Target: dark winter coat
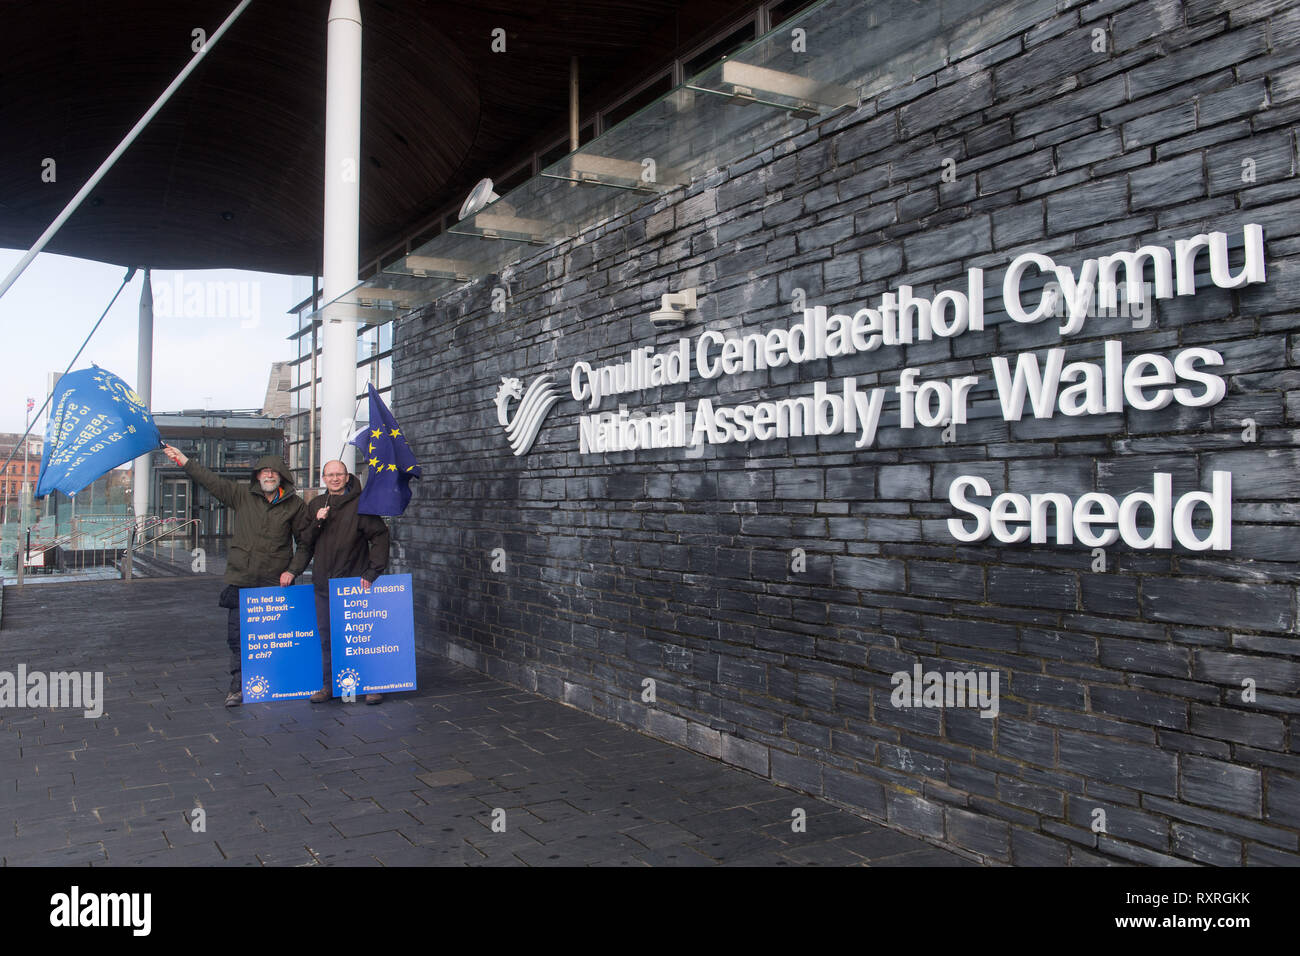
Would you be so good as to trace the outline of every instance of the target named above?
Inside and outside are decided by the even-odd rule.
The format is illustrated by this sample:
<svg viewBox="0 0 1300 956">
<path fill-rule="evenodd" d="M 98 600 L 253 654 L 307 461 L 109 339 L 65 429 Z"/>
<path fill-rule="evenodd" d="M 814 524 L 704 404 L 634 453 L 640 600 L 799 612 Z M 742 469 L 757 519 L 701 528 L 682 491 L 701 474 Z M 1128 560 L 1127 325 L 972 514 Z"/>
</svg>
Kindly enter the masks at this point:
<svg viewBox="0 0 1300 956">
<path fill-rule="evenodd" d="M 279 456 L 265 456 L 254 465 L 248 484 L 222 478 L 192 459 L 183 467 L 187 474 L 233 511 L 233 530 L 224 579 L 225 584 L 243 588 L 279 586 L 280 574 L 287 570 L 297 576 L 303 574 L 311 554 L 300 545 L 308 524 L 304 502 L 295 492 L 288 468 Z M 282 495 L 275 503 L 268 502 L 257 481 L 257 473 L 266 468 L 272 468 L 280 474 Z M 296 539 L 300 546 L 295 554 L 293 543 Z"/>
<path fill-rule="evenodd" d="M 312 557 L 312 577 L 315 590 L 324 594 L 331 578 L 360 577 L 372 582 L 387 569 L 389 554 L 389 529 L 381 517 L 357 513 L 358 500 L 362 489 L 356 476 L 349 475 L 347 483 L 338 495 L 325 494 L 314 498 L 305 508 L 309 523 L 303 541 Z M 329 506 L 330 512 L 323 521 L 315 519 L 319 509 Z"/>
</svg>

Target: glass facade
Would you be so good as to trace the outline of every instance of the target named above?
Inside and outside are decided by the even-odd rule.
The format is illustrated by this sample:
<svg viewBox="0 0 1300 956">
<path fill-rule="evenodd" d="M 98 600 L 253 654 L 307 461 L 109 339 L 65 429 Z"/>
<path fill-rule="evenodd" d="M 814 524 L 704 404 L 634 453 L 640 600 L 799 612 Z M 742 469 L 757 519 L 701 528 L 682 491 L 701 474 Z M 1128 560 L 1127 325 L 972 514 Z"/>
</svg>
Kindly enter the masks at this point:
<svg viewBox="0 0 1300 956">
<path fill-rule="evenodd" d="M 267 455 L 285 456 L 286 436 L 278 420 L 268 418 L 255 411 L 206 411 L 190 414 L 156 414 L 155 420 L 165 441 L 226 479 L 246 482 L 256 461 Z M 150 513 L 164 517 L 199 521 L 201 537 L 220 538 L 230 534 L 228 510 L 166 457 L 160 450 L 152 455 Z"/>
<path fill-rule="evenodd" d="M 291 363 L 291 410 L 286 422 L 286 459 L 299 490 L 319 485 L 319 471 L 322 464 L 337 452 L 332 451 L 325 458 L 321 456 L 319 419 L 321 402 L 320 353 L 321 344 L 320 316 L 315 310 L 316 299 L 308 299 L 295 308 L 298 329 L 290 338 L 295 344 L 295 356 Z M 369 322 L 362 316 L 358 329 L 356 352 L 356 370 L 357 421 L 364 424 L 368 419 L 367 385 L 371 383 L 391 406 L 393 338 L 393 328 L 389 315 L 377 315 Z"/>
<path fill-rule="evenodd" d="M 640 79 L 599 110 L 580 119 L 579 149 L 571 152 L 568 136 L 550 141 L 494 177 L 494 190 L 508 198 L 460 221 L 448 211 L 361 269 L 362 283 L 327 304 L 316 292 L 297 307 L 296 356 L 292 363 L 292 412 L 286 423 L 287 459 L 300 488 L 316 484 L 323 459 L 319 445 L 321 319 L 332 315 L 358 321 L 356 391 L 360 400 L 371 382 L 391 406 L 393 319 L 475 278 L 495 272 L 539 247 L 574 235 L 598 221 L 618 215 L 748 151 L 790 118 L 836 113 L 857 103 L 858 92 L 838 85 L 858 70 L 857 85 L 870 81 L 876 58 L 895 44 L 878 42 L 884 31 L 894 40 L 913 40 L 918 29 L 929 38 L 938 26 L 962 24 L 995 0 L 945 0 L 919 12 L 911 0 L 891 0 L 864 25 L 854 0 L 772 0 Z M 777 24 L 799 23 L 815 34 L 817 57 L 790 56 L 788 35 L 762 37 Z M 915 54 L 919 59 L 947 54 L 948 37 Z M 360 403 L 357 417 L 364 422 L 367 409 Z"/>
</svg>

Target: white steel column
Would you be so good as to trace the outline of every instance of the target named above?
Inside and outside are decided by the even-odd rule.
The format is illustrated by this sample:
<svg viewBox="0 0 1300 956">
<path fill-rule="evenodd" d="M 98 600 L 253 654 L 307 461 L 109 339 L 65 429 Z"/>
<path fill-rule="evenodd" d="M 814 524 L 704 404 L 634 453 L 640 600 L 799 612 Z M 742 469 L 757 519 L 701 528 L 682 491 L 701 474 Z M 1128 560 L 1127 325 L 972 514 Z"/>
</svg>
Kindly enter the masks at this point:
<svg viewBox="0 0 1300 956">
<path fill-rule="evenodd" d="M 323 273 L 323 301 L 327 303 L 353 288 L 358 277 L 361 77 L 362 26 L 358 0 L 331 0 L 328 24 L 327 61 Z M 327 310 L 322 326 L 322 368 L 321 465 L 338 456 L 351 472 L 355 464 L 355 447 L 343 444 L 353 433 L 357 390 L 356 363 L 357 321 L 349 318 L 340 319 Z"/>
<path fill-rule="evenodd" d="M 153 296 L 149 269 L 145 268 L 139 308 L 138 356 L 135 389 L 145 406 L 152 412 L 151 391 L 153 340 Z M 137 521 L 144 518 L 147 513 L 151 475 L 152 452 L 138 457 L 134 463 L 133 510 Z"/>
</svg>

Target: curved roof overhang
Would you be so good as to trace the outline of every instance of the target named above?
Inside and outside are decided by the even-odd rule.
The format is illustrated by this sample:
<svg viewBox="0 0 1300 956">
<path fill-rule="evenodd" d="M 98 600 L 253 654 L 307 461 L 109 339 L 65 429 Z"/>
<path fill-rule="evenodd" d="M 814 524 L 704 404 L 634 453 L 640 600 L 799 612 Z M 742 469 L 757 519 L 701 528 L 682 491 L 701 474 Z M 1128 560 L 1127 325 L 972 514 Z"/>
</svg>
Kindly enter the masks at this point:
<svg viewBox="0 0 1300 956">
<path fill-rule="evenodd" d="M 752 0 L 568 0 L 560 2 L 360 0 L 364 25 L 360 243 L 364 260 L 462 197 L 476 180 L 525 154 L 541 137 L 566 127 L 570 57 L 579 57 L 584 101 L 615 92 L 670 60 L 683 43 L 754 7 Z M 169 269 L 226 267 L 293 274 L 318 274 L 322 229 L 325 61 L 327 0 L 254 0 L 45 250 L 111 263 Z M 235 6 L 235 0 L 139 0 L 117 5 L 87 0 L 45 0 L 5 7 L 0 36 L 0 246 L 27 249 L 193 55 L 194 29 L 211 36 Z M 492 30 L 506 30 L 506 53 L 491 51 Z"/>
</svg>

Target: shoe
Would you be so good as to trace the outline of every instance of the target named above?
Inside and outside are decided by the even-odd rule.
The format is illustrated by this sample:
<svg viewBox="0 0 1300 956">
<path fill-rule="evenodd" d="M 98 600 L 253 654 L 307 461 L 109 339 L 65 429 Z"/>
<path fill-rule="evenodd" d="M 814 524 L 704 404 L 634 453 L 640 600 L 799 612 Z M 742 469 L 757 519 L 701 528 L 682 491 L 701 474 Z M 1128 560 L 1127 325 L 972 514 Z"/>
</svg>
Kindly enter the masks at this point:
<svg viewBox="0 0 1300 956">
<path fill-rule="evenodd" d="M 225 707 L 236 707 L 242 705 L 242 691 L 230 691 L 225 700 Z"/>
<path fill-rule="evenodd" d="M 310 695 L 309 701 L 314 704 L 323 703 L 329 701 L 332 697 L 330 689 L 322 687 Z"/>
<path fill-rule="evenodd" d="M 364 702 L 368 705 L 375 705 L 381 703 L 383 699 L 383 694 L 367 694 Z"/>
</svg>

